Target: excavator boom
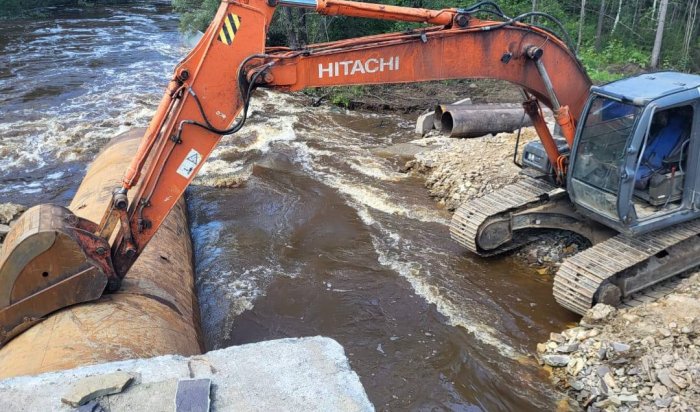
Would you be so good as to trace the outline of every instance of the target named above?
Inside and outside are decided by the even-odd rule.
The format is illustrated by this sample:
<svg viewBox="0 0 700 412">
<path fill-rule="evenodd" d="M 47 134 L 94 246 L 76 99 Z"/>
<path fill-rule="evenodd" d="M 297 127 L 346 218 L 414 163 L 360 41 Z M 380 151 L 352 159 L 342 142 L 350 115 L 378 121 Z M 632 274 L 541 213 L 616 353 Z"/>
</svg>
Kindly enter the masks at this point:
<svg viewBox="0 0 700 412">
<path fill-rule="evenodd" d="M 66 306 L 99 298 L 105 289 L 114 292 L 224 134 L 234 134 L 244 125 L 252 93 L 258 86 L 290 91 L 311 87 L 359 84 L 395 83 L 467 78 L 493 78 L 506 80 L 523 88 L 530 98 L 525 104 L 551 162 L 561 174 L 565 173 L 561 154 L 541 115 L 540 103 L 553 108 L 570 145 L 573 141 L 573 128 L 582 110 L 591 82 L 568 45 L 547 30 L 522 23 L 519 18 L 490 21 L 477 19 L 481 4 L 465 9 L 430 10 L 339 0 L 224 0 L 200 41 L 177 67 L 120 187 L 116 188 L 100 222 L 81 221 L 65 208 L 44 205 L 32 210 L 14 226 L 2 251 L 0 269 L 0 344 L 47 314 Z M 429 24 L 413 30 L 310 45 L 298 50 L 266 46 L 265 41 L 276 6 L 314 8 L 318 13 Z"/>
</svg>

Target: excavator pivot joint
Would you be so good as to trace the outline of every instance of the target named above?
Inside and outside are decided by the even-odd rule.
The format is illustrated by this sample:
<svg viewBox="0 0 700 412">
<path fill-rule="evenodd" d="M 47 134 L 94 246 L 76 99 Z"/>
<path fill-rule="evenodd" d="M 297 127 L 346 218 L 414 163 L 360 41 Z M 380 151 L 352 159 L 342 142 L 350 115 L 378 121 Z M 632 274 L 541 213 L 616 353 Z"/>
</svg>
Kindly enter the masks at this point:
<svg viewBox="0 0 700 412">
<path fill-rule="evenodd" d="M 454 20 L 457 25 L 461 28 L 467 28 L 469 24 L 470 18 L 469 14 L 463 13 L 459 13 L 455 16 Z"/>
<path fill-rule="evenodd" d="M 127 193 L 124 189 L 120 189 L 113 194 L 113 203 L 115 208 L 119 210 L 126 210 L 128 206 L 128 198 Z"/>
</svg>

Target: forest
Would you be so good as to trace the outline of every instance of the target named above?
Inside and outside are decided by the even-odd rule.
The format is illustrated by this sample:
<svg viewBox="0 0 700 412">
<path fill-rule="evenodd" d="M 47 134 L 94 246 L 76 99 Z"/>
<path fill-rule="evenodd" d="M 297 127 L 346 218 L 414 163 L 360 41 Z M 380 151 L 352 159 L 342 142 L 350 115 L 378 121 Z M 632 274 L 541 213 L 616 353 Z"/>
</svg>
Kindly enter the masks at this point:
<svg viewBox="0 0 700 412">
<path fill-rule="evenodd" d="M 648 69 L 669 69 L 700 73 L 700 22 L 697 18 L 700 0 L 538 0 L 502 0 L 497 2 L 507 17 L 515 17 L 533 11 L 548 13 L 558 19 L 571 38 L 571 42 L 593 80 L 600 83 L 614 80 L 620 77 Z M 287 45 L 295 49 L 309 44 L 392 31 L 400 31 L 419 26 L 406 23 L 358 19 L 339 16 L 321 16 L 307 10 L 284 8 L 277 12 L 270 31 L 268 45 Z M 173 0 L 174 9 L 182 13 L 181 28 L 186 31 L 205 30 L 219 4 L 219 0 Z M 436 9 L 454 7 L 468 7 L 468 4 L 446 0 L 381 0 L 388 4 Z M 528 17 L 525 21 L 550 28 L 561 37 L 561 30 L 557 25 L 542 17 Z M 485 18 L 494 18 L 490 13 L 481 12 L 476 17 Z"/>
<path fill-rule="evenodd" d="M 543 17 L 527 17 L 524 21 L 550 28 L 559 36 L 570 36 L 570 42 L 593 80 L 599 84 L 644 70 L 658 70 L 669 69 L 696 73 L 700 72 L 700 22 L 698 18 L 699 0 L 495 0 L 505 15 L 513 18 L 534 11 L 550 14 L 558 20 L 567 34 L 563 34 L 560 26 Z M 268 45 L 286 45 L 296 49 L 309 44 L 392 31 L 401 31 L 420 26 L 408 23 L 358 19 L 339 16 L 321 16 L 309 10 L 282 8 L 276 13 L 269 35 Z M 181 14 L 181 29 L 187 32 L 204 31 L 211 20 L 219 4 L 220 0 L 171 0 L 175 11 Z M 25 11 L 48 5 L 88 5 L 109 2 L 121 2 L 126 0 L 0 0 L 0 18 L 26 15 Z M 450 0 L 377 0 L 389 4 L 437 9 L 456 7 L 468 8 L 478 0 L 468 3 Z M 479 12 L 477 18 L 494 18 L 493 13 Z"/>
</svg>

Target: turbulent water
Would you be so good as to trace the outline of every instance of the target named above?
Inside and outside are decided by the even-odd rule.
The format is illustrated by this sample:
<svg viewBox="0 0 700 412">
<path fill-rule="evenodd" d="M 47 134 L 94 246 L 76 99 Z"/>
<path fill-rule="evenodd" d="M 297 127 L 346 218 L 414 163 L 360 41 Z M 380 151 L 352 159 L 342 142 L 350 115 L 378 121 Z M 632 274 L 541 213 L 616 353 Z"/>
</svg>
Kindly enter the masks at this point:
<svg viewBox="0 0 700 412">
<path fill-rule="evenodd" d="M 371 150 L 414 139 L 411 117 L 346 111 L 327 106 L 312 108 L 309 98 L 261 91 L 255 95 L 248 124 L 239 134 L 225 138 L 188 192 L 197 271 L 197 284 L 207 348 L 216 348 L 282 337 L 325 335 L 340 341 L 377 410 L 533 410 L 553 407 L 559 398 L 531 357 L 535 344 L 574 319 L 551 298 L 551 284 L 512 257 L 486 260 L 471 256 L 448 239 L 449 213 L 437 208 L 418 179 L 398 172 L 400 163 L 378 156 Z M 13 201 L 29 205 L 41 202 L 67 203 L 81 180 L 87 162 L 114 134 L 148 123 L 174 65 L 188 51 L 177 31 L 178 20 L 166 4 L 132 5 L 48 10 L 46 18 L 0 22 L 0 202 Z"/>
</svg>

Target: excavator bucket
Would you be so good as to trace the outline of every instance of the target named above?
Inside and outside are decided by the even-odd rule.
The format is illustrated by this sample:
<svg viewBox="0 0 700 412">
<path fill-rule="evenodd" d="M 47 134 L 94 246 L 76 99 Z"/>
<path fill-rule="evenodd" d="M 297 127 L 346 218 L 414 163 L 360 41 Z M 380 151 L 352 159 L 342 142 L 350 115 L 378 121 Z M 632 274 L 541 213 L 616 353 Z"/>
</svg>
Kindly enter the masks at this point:
<svg viewBox="0 0 700 412">
<path fill-rule="evenodd" d="M 97 299 L 102 295 L 109 280 L 114 274 L 111 261 L 110 246 L 106 240 L 96 235 L 98 225 L 78 217 L 66 208 L 53 205 L 39 205 L 28 210 L 15 222 L 7 236 L 0 252 L 0 346 L 56 310 L 72 305 Z"/>
</svg>

